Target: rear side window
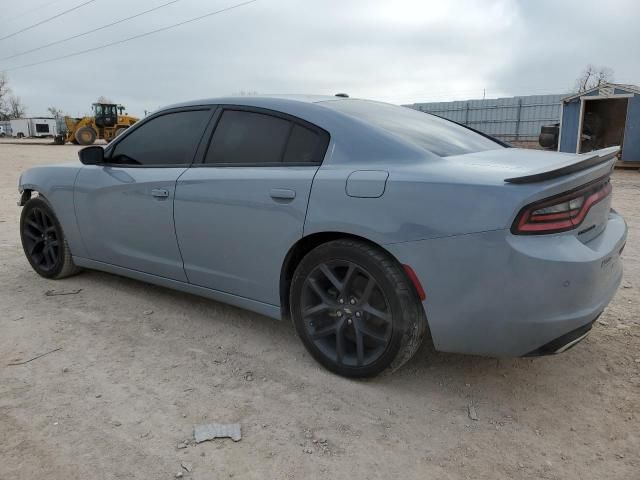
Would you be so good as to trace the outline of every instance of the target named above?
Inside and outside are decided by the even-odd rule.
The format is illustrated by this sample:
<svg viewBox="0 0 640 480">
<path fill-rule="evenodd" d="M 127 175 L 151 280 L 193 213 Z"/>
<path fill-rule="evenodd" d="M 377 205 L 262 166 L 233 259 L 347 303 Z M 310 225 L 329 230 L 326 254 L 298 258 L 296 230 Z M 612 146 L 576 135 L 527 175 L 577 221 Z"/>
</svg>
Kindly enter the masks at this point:
<svg viewBox="0 0 640 480">
<path fill-rule="evenodd" d="M 291 125 L 289 121 L 268 115 L 252 112 L 227 110 L 223 113 L 214 133 L 210 147 L 206 157 L 205 163 L 229 164 L 243 164 L 276 163 L 280 162 L 287 142 Z"/>
<path fill-rule="evenodd" d="M 328 142 L 328 136 L 290 120 L 263 113 L 235 110 L 225 110 L 218 123 L 205 159 L 205 164 L 234 165 L 277 165 L 283 163 L 291 164 L 320 163 Z"/>
<path fill-rule="evenodd" d="M 167 165 L 186 165 L 191 164 L 199 141 L 203 133 L 210 114 L 210 110 L 200 110 L 169 113 L 152 119 L 133 131 L 119 142 L 112 153 L 110 163 L 150 166 Z"/>
<path fill-rule="evenodd" d="M 321 136 L 314 131 L 300 125 L 295 124 L 293 127 L 283 161 L 286 163 L 312 163 L 318 161 L 318 151 L 321 146 Z"/>
<path fill-rule="evenodd" d="M 383 129 L 415 144 L 437 155 L 444 157 L 488 150 L 504 148 L 501 144 L 481 134 L 450 121 L 405 107 L 365 100 L 350 99 L 348 100 L 336 100 L 321 102 L 322 105 L 360 119 L 376 127 Z"/>
</svg>

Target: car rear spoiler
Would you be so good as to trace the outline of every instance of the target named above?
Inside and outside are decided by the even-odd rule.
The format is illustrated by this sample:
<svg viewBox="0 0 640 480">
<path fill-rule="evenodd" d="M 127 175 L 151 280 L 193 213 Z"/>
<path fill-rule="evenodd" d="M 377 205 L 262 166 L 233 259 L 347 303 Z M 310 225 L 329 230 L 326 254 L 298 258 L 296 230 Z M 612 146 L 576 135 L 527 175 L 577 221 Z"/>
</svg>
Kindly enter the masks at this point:
<svg viewBox="0 0 640 480">
<path fill-rule="evenodd" d="M 606 162 L 616 157 L 620 149 L 619 145 L 579 155 L 573 158 L 549 168 L 548 167 L 543 170 L 533 171 L 523 176 L 508 178 L 503 181 L 508 183 L 519 184 L 539 182 L 559 177 L 587 169 Z"/>
</svg>

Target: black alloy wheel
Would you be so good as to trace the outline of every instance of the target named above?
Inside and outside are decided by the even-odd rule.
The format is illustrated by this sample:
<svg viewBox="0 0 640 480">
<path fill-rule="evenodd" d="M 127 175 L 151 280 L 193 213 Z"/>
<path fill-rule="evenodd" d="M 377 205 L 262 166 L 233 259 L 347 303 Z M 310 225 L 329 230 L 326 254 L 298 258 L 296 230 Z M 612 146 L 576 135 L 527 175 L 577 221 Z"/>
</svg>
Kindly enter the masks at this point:
<svg viewBox="0 0 640 480">
<path fill-rule="evenodd" d="M 60 279 L 77 273 L 79 269 L 74 264 L 60 224 L 48 202 L 39 196 L 28 200 L 23 209 L 20 221 L 20 231 L 23 250 L 32 268 L 40 275 L 46 278 Z"/>
<path fill-rule="evenodd" d="M 334 260 L 319 264 L 306 279 L 301 300 L 304 324 L 309 336 L 319 350 L 337 364 L 361 367 L 370 365 L 380 358 L 387 348 L 391 339 L 392 323 L 392 315 L 389 303 L 375 279 L 365 268 L 346 260 Z"/>
<path fill-rule="evenodd" d="M 426 320 L 422 306 L 416 292 L 399 263 L 382 249 L 366 242 L 354 239 L 339 239 L 322 244 L 309 252 L 299 263 L 293 276 L 290 291 L 290 310 L 297 332 L 310 354 L 326 368 L 338 374 L 349 377 L 372 377 L 388 368 L 395 370 L 411 358 L 420 344 L 426 330 Z"/>
<path fill-rule="evenodd" d="M 60 239 L 53 220 L 45 210 L 41 208 L 31 208 L 27 214 L 23 226 L 22 234 L 25 244 L 25 250 L 32 263 L 44 272 L 49 272 L 53 270 L 58 263 L 60 258 Z"/>
</svg>

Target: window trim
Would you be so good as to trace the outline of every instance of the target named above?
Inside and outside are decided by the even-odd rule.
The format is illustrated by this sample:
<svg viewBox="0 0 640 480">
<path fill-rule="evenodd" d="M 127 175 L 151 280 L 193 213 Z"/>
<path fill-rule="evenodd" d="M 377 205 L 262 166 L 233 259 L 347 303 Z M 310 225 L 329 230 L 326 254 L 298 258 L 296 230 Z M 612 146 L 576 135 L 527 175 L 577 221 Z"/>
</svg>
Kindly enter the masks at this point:
<svg viewBox="0 0 640 480">
<path fill-rule="evenodd" d="M 208 134 L 202 154 L 198 162 L 194 162 L 191 166 L 193 168 L 218 168 L 251 167 L 317 167 L 322 165 L 331 141 L 331 136 L 329 132 L 322 128 L 301 118 L 282 112 L 265 108 L 242 105 L 228 104 L 220 105 L 211 121 L 214 126 Z M 282 160 L 279 162 L 254 162 L 232 163 L 206 163 L 206 158 L 212 143 L 213 137 L 217 129 L 223 114 L 226 111 L 237 111 L 261 114 L 278 118 L 289 121 L 291 125 L 288 132 L 286 141 L 280 156 Z M 296 124 L 309 129 L 318 134 L 321 140 L 318 149 L 317 156 L 319 160 L 312 162 L 285 162 L 283 161 L 294 127 Z"/>
<path fill-rule="evenodd" d="M 213 117 L 217 111 L 217 105 L 205 105 L 199 105 L 173 108 L 157 112 L 149 116 L 129 127 L 119 136 L 107 145 L 105 149 L 105 161 L 99 166 L 126 168 L 188 168 L 194 165 L 199 156 L 202 143 Z M 143 165 L 127 164 L 109 162 L 114 151 L 118 144 L 131 134 L 144 125 L 155 119 L 166 115 L 193 111 L 210 111 L 209 117 L 205 120 L 203 129 L 194 151 L 193 157 L 189 163 L 165 164 L 147 164 Z"/>
</svg>

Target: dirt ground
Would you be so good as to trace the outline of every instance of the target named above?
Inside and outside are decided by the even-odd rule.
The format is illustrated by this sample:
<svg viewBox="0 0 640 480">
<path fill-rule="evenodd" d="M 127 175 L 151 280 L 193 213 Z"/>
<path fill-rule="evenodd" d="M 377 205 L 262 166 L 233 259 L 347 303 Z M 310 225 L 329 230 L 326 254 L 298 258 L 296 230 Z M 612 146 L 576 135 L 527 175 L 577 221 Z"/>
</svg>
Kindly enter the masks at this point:
<svg viewBox="0 0 640 480">
<path fill-rule="evenodd" d="M 18 235 L 17 183 L 20 172 L 30 166 L 76 159 L 76 147 L 0 143 L 0 479 L 173 479 L 178 472 L 191 479 L 376 478 L 435 479 L 640 479 L 640 321 L 637 297 L 640 285 L 640 172 L 616 171 L 613 177 L 615 208 L 627 217 L 629 237 L 624 255 L 625 273 L 624 284 L 588 339 L 561 356 L 534 359 L 495 359 L 437 353 L 428 344 L 399 372 L 366 381 L 349 381 L 326 372 L 306 354 L 291 325 L 219 303 L 103 273 L 89 272 L 58 282 L 38 278 L 24 258 Z M 241 422 L 243 439 L 236 443 L 226 438 L 178 449 L 178 443 L 191 437 L 194 424 Z M 61 347 L 58 351 L 18 367 L 6 365 Z M 44 296 L 47 290 L 83 289 L 76 295 Z M 478 420 L 470 419 L 468 407 L 473 404 Z M 181 467 L 182 461 L 192 465 L 191 474 Z"/>
</svg>

